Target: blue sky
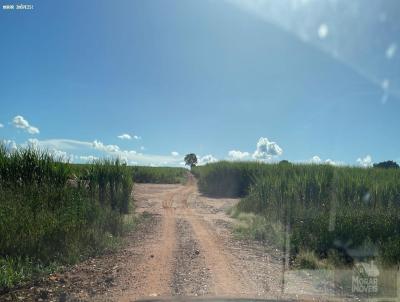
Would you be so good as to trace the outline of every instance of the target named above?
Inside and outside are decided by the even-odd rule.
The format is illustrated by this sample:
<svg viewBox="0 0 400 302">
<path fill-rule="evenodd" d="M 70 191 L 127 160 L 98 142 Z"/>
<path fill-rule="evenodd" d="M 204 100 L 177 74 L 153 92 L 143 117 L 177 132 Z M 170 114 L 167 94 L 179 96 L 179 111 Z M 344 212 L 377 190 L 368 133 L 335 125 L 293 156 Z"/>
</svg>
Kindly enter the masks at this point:
<svg viewBox="0 0 400 302">
<path fill-rule="evenodd" d="M 83 162 L 91 157 L 120 156 L 132 164 L 179 165 L 184 154 L 191 152 L 198 154 L 204 162 L 221 159 L 310 161 L 368 165 L 386 159 L 400 160 L 399 122 L 400 104 L 400 4 L 396 1 L 332 1 L 302 0 L 259 1 L 243 0 L 221 1 L 124 0 L 118 1 L 31 1 L 34 10 L 0 10 L 1 45 L 0 82 L 0 137 L 10 145 L 34 144 L 68 156 L 75 162 Z"/>
</svg>

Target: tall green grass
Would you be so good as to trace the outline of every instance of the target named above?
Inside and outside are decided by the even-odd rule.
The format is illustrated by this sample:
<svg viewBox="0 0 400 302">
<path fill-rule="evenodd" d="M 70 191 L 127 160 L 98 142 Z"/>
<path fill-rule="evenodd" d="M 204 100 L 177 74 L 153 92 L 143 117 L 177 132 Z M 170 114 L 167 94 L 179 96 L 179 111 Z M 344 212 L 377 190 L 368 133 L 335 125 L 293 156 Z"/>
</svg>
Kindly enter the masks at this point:
<svg viewBox="0 0 400 302">
<path fill-rule="evenodd" d="M 118 236 L 123 232 L 123 214 L 128 212 L 131 198 L 132 178 L 130 169 L 116 160 L 108 160 L 98 161 L 79 170 L 69 164 L 61 163 L 47 152 L 29 148 L 9 151 L 0 144 L 0 289 L 12 286 L 28 277 L 21 273 L 21 266 L 26 271 L 35 271 L 25 266 L 48 267 L 54 263 L 72 263 L 103 250 Z"/>
<path fill-rule="evenodd" d="M 165 167 L 158 167 L 138 166 L 130 167 L 132 171 L 134 181 L 137 183 L 158 183 L 169 184 L 182 183 L 186 181 L 186 177 L 188 172 L 185 168 Z"/>
<path fill-rule="evenodd" d="M 202 166 L 193 167 L 192 172 L 198 179 L 199 190 L 204 194 L 223 197 L 244 197 L 248 192 L 249 187 L 252 182 L 254 182 L 255 178 L 263 172 L 264 165 L 255 162 L 251 163 L 247 162 L 237 162 L 233 163 L 224 161 L 213 164 L 209 164 Z"/>
<path fill-rule="evenodd" d="M 289 233 L 291 252 L 295 257 L 300 251 L 309 250 L 324 258 L 332 252 L 339 253 L 344 262 L 350 263 L 354 261 L 371 257 L 378 257 L 382 263 L 389 264 L 399 263 L 400 259 L 400 169 L 369 169 L 349 167 L 336 167 L 328 165 L 235 163 L 222 162 L 195 168 L 195 173 L 199 178 L 199 188 L 203 193 L 231 197 L 243 197 L 235 209 L 237 213 L 254 213 L 265 218 L 256 220 L 257 239 L 276 239 L 276 223 L 281 224 Z M 260 221 L 264 222 L 262 227 Z"/>
</svg>

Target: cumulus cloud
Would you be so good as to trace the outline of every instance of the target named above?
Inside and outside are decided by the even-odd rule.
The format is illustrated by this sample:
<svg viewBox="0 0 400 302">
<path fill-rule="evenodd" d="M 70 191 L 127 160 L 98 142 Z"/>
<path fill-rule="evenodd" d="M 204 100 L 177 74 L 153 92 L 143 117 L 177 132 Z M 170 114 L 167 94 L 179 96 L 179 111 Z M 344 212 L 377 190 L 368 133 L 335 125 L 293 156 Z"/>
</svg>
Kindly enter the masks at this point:
<svg viewBox="0 0 400 302">
<path fill-rule="evenodd" d="M 172 150 L 171 155 L 175 157 L 180 155 L 179 154 L 179 153 L 175 151 L 173 151 Z"/>
<path fill-rule="evenodd" d="M 130 140 L 132 139 L 131 135 L 124 133 L 126 134 L 122 134 L 118 136 L 119 139 L 126 140 Z"/>
<path fill-rule="evenodd" d="M 309 161 L 310 163 L 319 164 L 323 161 L 322 160 L 319 156 L 316 155 L 312 157 Z"/>
<path fill-rule="evenodd" d="M 140 136 L 136 135 L 134 135 L 133 138 L 137 140 L 140 140 L 142 138 Z"/>
<path fill-rule="evenodd" d="M 0 128 L 3 128 L 4 126 L 1 122 L 0 124 Z"/>
<path fill-rule="evenodd" d="M 37 134 L 39 133 L 39 129 L 29 124 L 29 122 L 23 117 L 19 115 L 13 118 L 12 123 L 16 128 L 22 129 L 27 132 L 31 134 Z"/>
<path fill-rule="evenodd" d="M 344 165 L 344 162 L 338 161 L 333 160 L 328 158 L 329 159 L 324 160 L 320 157 L 316 155 L 310 159 L 305 161 L 306 163 L 317 164 L 326 164 L 336 166 Z"/>
<path fill-rule="evenodd" d="M 366 155 L 366 156 L 362 158 L 358 158 L 357 161 L 358 164 L 363 167 L 369 167 L 373 166 L 372 157 L 370 155 Z"/>
<path fill-rule="evenodd" d="M 74 155 L 61 150 L 53 149 L 52 150 L 48 150 L 51 155 L 53 155 L 56 160 L 59 161 L 67 163 L 68 162 L 73 162 L 74 160 Z"/>
<path fill-rule="evenodd" d="M 335 161 L 328 158 L 328 159 L 325 160 L 325 164 L 334 165 L 332 166 L 340 165 L 340 163 Z"/>
<path fill-rule="evenodd" d="M 253 158 L 257 160 L 270 160 L 271 158 L 279 156 L 283 154 L 283 150 L 282 149 L 276 142 L 272 142 L 268 140 L 268 138 L 261 137 L 258 141 L 257 143 L 257 147 L 254 153 L 253 154 Z"/>
<path fill-rule="evenodd" d="M 208 163 L 218 162 L 217 161 L 219 160 L 213 156 L 214 155 L 209 154 L 202 157 L 199 157 L 198 160 L 198 165 L 204 165 Z"/>
<path fill-rule="evenodd" d="M 15 141 L 11 140 L 4 140 L 2 141 L 6 149 L 10 151 L 15 151 L 17 149 L 17 145 Z"/>
<path fill-rule="evenodd" d="M 120 151 L 120 150 L 119 146 L 115 145 L 106 145 L 101 142 L 102 141 L 95 140 L 94 142 L 93 140 L 92 146 L 94 149 L 105 152 L 109 152 L 111 153 Z"/>
<path fill-rule="evenodd" d="M 228 152 L 229 159 L 234 160 L 242 160 L 246 158 L 250 155 L 249 152 L 244 152 L 237 150 L 232 150 Z"/>
</svg>

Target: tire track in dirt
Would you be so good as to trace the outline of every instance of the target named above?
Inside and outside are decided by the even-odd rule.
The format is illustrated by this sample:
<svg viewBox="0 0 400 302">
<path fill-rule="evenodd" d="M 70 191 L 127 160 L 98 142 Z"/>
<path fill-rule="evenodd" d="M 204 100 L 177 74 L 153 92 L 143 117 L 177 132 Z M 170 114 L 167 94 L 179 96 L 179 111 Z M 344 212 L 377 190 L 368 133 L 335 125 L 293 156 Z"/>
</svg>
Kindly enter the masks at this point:
<svg viewBox="0 0 400 302">
<path fill-rule="evenodd" d="M 256 287 L 249 278 L 247 278 L 234 269 L 234 262 L 222 245 L 220 239 L 214 231 L 210 229 L 202 217 L 195 214 L 189 206 L 189 199 L 196 198 L 197 187 L 194 179 L 189 177 L 188 185 L 182 189 L 181 193 L 177 196 L 179 201 L 178 213 L 190 224 L 194 236 L 199 245 L 200 251 L 204 254 L 205 264 L 209 271 L 211 279 L 209 290 L 213 296 L 256 297 L 257 293 Z"/>
<path fill-rule="evenodd" d="M 172 267 L 173 251 L 175 247 L 175 220 L 172 208 L 166 208 L 162 224 L 162 235 L 160 240 L 150 248 L 152 253 L 145 269 L 147 273 L 145 281 L 145 288 L 142 288 L 141 292 L 135 293 L 139 296 L 153 296 L 168 295 L 172 294 L 168 285 L 170 283 Z"/>
<path fill-rule="evenodd" d="M 168 191 L 160 196 L 162 208 L 156 211 L 160 213 L 161 221 L 159 231 L 161 235 L 151 242 L 143 242 L 143 249 L 147 255 L 142 259 L 144 259 L 135 270 L 141 273 L 141 279 L 138 285 L 131 289 L 125 292 L 115 300 L 126 302 L 135 300 L 142 297 L 159 296 L 169 296 L 172 294 L 170 285 L 172 278 L 173 252 L 176 245 L 176 229 L 175 210 L 173 207 L 173 199 L 175 195 L 175 191 Z"/>
<path fill-rule="evenodd" d="M 185 218 L 177 218 L 177 232 L 178 240 L 176 249 L 174 253 L 174 269 L 173 278 L 171 283 L 171 287 L 173 291 L 173 295 L 184 296 L 202 296 L 210 294 L 210 276 L 209 269 L 206 265 L 204 253 L 201 250 L 198 242 L 194 235 L 192 227 Z"/>
<path fill-rule="evenodd" d="M 196 237 L 199 242 L 202 251 L 204 252 L 207 266 L 211 268 L 213 294 L 216 296 L 232 296 L 236 297 L 245 296 L 255 296 L 256 291 L 255 291 L 254 287 L 248 279 L 242 279 L 232 266 L 233 262 L 228 258 L 230 258 L 221 246 L 214 234 L 207 229 L 201 220 L 193 216 L 188 219 L 188 220 L 192 226 Z M 247 284 L 245 284 L 240 280 L 245 280 Z"/>
</svg>

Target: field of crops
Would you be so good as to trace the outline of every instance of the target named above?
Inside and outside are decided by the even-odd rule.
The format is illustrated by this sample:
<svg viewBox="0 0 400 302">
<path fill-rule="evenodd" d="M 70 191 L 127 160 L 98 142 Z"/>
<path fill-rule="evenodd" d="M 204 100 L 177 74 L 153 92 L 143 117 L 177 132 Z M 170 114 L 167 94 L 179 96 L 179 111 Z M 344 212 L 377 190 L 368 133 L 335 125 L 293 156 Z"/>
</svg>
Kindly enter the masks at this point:
<svg viewBox="0 0 400 302">
<path fill-rule="evenodd" d="M 282 163 L 274 164 L 218 162 L 194 169 L 194 174 L 198 177 L 199 189 L 206 194 L 230 197 L 243 197 L 236 208 L 232 210 L 232 215 L 242 219 L 247 225 L 238 229 L 242 233 L 260 240 L 271 241 L 281 246 L 289 242 L 291 258 L 296 263 L 296 256 L 313 254 L 318 259 L 322 261 L 329 258 L 337 265 L 349 264 L 355 261 L 373 258 L 384 264 L 394 264 L 400 262 L 400 169 L 393 169 L 342 167 L 336 167 L 329 165 L 314 165 Z"/>
<path fill-rule="evenodd" d="M 185 182 L 188 171 L 183 168 L 161 167 L 138 166 L 134 166 L 129 168 L 132 170 L 134 182 L 139 183 L 161 183 L 168 184 L 183 183 Z"/>
<path fill-rule="evenodd" d="M 74 170 L 73 166 L 59 162 L 47 153 L 32 149 L 22 149 L 10 152 L 0 145 L 0 289 L 10 287 L 25 279 L 56 263 L 72 263 L 101 251 L 112 243 L 115 237 L 121 235 L 123 228 L 122 214 L 128 212 L 131 198 L 132 180 L 130 170 L 118 161 L 99 161 L 79 171 Z"/>
<path fill-rule="evenodd" d="M 125 217 L 132 207 L 132 194 L 133 182 L 176 183 L 182 182 L 186 174 L 186 169 L 171 168 L 129 167 L 117 160 L 99 160 L 85 165 L 62 163 L 48 153 L 31 148 L 9 151 L 0 144 L 0 292 L 32 278 L 61 264 L 71 264 L 115 246 L 128 226 L 135 223 L 134 216 Z"/>
</svg>

